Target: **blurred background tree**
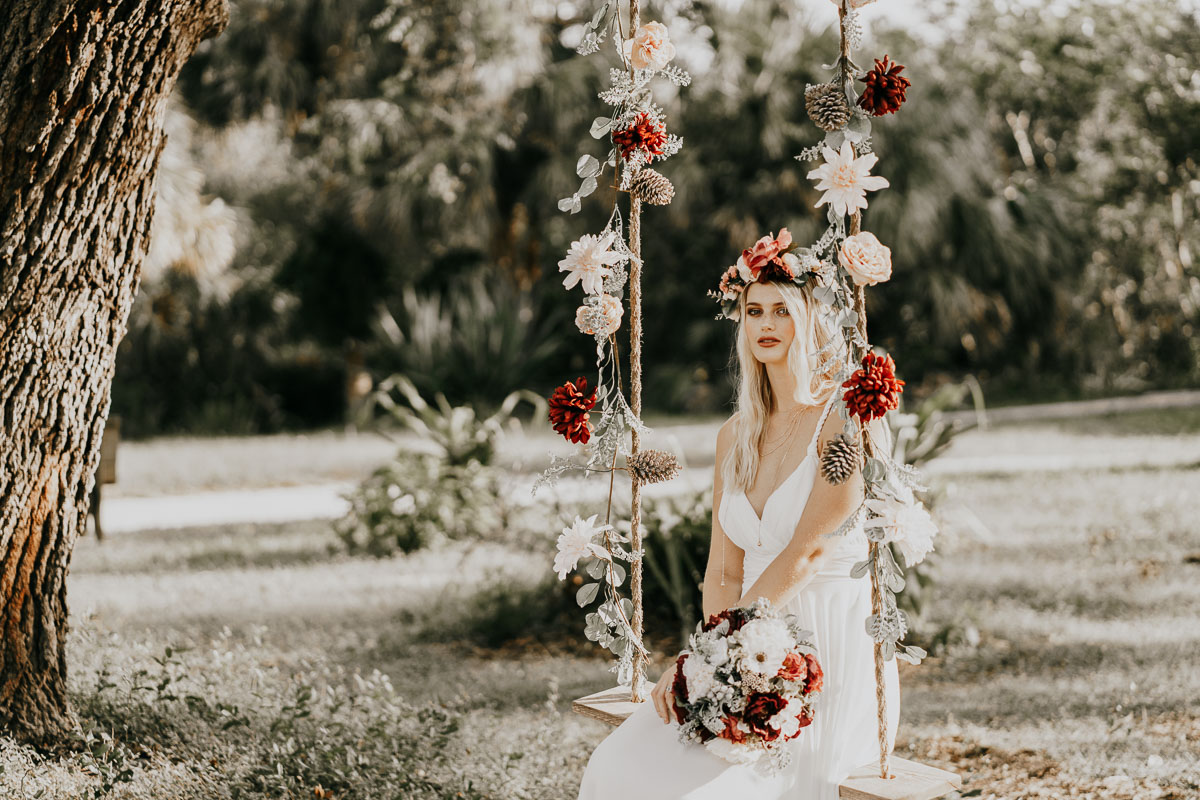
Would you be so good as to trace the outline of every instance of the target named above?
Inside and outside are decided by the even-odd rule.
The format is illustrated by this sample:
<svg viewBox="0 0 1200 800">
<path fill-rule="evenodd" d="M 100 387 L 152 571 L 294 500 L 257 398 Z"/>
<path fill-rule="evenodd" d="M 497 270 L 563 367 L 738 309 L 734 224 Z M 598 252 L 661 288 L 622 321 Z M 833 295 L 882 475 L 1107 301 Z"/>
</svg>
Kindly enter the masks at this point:
<svg viewBox="0 0 1200 800">
<path fill-rule="evenodd" d="M 564 376 L 591 369 L 590 342 L 574 330 L 572 300 L 557 288 L 557 262 L 580 232 L 601 228 L 606 202 L 586 202 L 579 218 L 559 213 L 555 201 L 575 189 L 575 159 L 602 148 L 586 135 L 605 77 L 605 61 L 574 54 L 591 4 L 532 0 L 449 0 L 420 4 L 389 0 L 253 0 L 236 3 L 228 32 L 203 46 L 186 68 L 171 111 L 182 131 L 167 148 L 183 167 L 160 175 L 162 229 L 184 247 L 161 246 L 121 348 L 113 401 L 133 435 L 170 431 L 250 432 L 329 425 L 344 419 L 347 371 L 363 368 L 376 379 L 401 371 L 423 390 L 486 409 L 517 387 L 545 393 Z M 1199 378 L 1197 240 L 1200 33 L 1192 11 L 1142 0 L 1115 8 L 1094 0 L 1075 0 L 1054 10 L 973 2 L 944 6 L 954 29 L 941 38 L 871 22 L 861 55 L 898 59 L 913 83 L 904 112 L 879 122 L 874 141 L 893 189 L 872 203 L 866 224 L 893 249 L 897 279 L 870 293 L 873 338 L 898 354 L 900 371 L 917 399 L 970 372 L 993 400 L 1027 402 L 1191 385 Z M 726 407 L 732 326 L 717 323 L 705 292 L 746 243 L 786 225 L 802 241 L 819 232 L 822 221 L 805 165 L 792 159 L 819 134 L 803 112 L 804 86 L 825 79 L 820 57 L 836 47 L 829 10 L 778 0 L 766 3 L 661 2 L 653 14 L 667 21 L 694 82 L 682 97 L 659 91 L 686 146 L 665 169 L 678 191 L 670 207 L 647 210 L 646 401 L 656 411 L 718 413 Z"/>
</svg>

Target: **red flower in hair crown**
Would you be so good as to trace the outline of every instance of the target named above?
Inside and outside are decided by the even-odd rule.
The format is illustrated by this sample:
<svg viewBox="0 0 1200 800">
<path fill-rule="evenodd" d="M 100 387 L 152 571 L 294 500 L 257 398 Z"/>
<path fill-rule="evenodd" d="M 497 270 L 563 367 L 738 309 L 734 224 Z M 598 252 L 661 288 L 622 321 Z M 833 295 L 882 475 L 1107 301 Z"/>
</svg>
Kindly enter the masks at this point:
<svg viewBox="0 0 1200 800">
<path fill-rule="evenodd" d="M 750 248 L 743 250 L 735 265 L 728 267 L 722 275 L 717 290 L 711 290 L 707 293 L 721 304 L 722 317 L 738 320 L 738 298 L 751 282 L 791 282 L 801 286 L 818 274 L 823 265 L 806 247 L 798 249 L 786 228 L 781 228 L 778 237 L 771 234 L 762 237 Z"/>
</svg>

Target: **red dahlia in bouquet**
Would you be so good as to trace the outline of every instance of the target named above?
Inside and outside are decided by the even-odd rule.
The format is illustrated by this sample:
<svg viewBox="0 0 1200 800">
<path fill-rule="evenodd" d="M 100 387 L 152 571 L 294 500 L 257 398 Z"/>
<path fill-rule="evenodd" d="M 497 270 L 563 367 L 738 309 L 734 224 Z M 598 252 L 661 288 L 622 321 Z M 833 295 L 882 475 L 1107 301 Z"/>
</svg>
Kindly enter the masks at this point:
<svg viewBox="0 0 1200 800">
<path fill-rule="evenodd" d="M 690 647 L 679 655 L 672 693 L 674 711 L 682 741 L 702 744 L 712 753 L 734 763 L 754 763 L 765 756 L 775 770 L 786 766 L 791 756 L 778 744 L 795 738 L 812 722 L 817 694 L 822 688 L 823 674 L 810 641 L 811 633 L 802 629 L 797 617 L 772 608 L 761 598 L 750 607 L 728 609 L 700 624 L 690 639 Z"/>
</svg>

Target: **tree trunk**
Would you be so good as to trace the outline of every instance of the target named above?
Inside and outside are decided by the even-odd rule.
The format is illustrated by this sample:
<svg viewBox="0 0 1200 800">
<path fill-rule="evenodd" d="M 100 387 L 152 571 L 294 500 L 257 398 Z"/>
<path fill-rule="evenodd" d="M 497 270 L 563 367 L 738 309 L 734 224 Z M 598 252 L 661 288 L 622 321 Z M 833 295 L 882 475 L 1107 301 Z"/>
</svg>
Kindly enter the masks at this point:
<svg viewBox="0 0 1200 800">
<path fill-rule="evenodd" d="M 65 582 L 74 543 L 83 527 L 108 410 L 115 356 L 138 285 L 155 198 L 155 176 L 164 141 L 164 109 L 181 67 L 202 40 L 220 32 L 228 22 L 227 0 L 0 0 L 0 183 L 0 443 L 0 729 L 22 741 L 47 746 L 77 726 L 67 698 L 65 644 L 68 622 Z"/>
</svg>

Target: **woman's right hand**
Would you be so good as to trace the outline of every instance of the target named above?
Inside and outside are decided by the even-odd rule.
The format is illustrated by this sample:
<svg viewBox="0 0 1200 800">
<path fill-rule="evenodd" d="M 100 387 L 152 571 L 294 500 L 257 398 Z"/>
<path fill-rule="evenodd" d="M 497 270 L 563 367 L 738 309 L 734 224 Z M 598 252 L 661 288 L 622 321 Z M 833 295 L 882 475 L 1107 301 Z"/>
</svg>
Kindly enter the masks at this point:
<svg viewBox="0 0 1200 800">
<path fill-rule="evenodd" d="M 663 720 L 664 724 L 669 724 L 671 720 L 673 703 L 672 689 L 677 669 L 677 662 L 673 661 L 670 666 L 662 675 L 650 693 L 656 710 L 659 715 Z"/>
</svg>

